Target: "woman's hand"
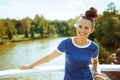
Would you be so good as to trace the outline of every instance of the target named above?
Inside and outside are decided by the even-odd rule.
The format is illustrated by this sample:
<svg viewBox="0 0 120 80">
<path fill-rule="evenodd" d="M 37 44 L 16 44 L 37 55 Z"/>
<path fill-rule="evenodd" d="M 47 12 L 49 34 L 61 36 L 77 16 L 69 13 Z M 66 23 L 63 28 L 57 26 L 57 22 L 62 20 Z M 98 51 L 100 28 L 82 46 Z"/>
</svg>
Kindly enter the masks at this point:
<svg viewBox="0 0 120 80">
<path fill-rule="evenodd" d="M 21 69 L 32 69 L 32 67 L 25 65 L 24 65 L 19 68 Z"/>
<path fill-rule="evenodd" d="M 96 77 L 95 80 L 104 80 L 104 79 L 100 77 Z"/>
</svg>

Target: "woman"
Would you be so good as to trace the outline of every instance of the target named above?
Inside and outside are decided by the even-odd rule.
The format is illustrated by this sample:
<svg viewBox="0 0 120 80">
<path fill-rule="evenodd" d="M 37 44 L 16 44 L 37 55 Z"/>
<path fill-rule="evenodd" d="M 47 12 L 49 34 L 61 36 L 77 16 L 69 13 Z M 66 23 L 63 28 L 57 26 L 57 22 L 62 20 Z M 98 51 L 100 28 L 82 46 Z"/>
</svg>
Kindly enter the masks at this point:
<svg viewBox="0 0 120 80">
<path fill-rule="evenodd" d="M 81 16 L 83 17 L 75 24 L 77 36 L 76 36 L 73 38 L 69 38 L 62 41 L 61 42 L 58 46 L 57 49 L 47 56 L 46 56 L 39 60 L 35 62 L 34 63 L 27 66 L 22 66 L 21 69 L 29 69 L 41 64 L 48 62 L 59 56 L 63 53 L 65 53 L 65 59 L 66 57 L 65 66 L 65 73 L 64 80 L 93 80 L 93 77 L 89 67 L 89 65 L 91 62 L 92 61 L 93 68 L 95 76 L 95 80 L 102 80 L 101 73 L 99 67 L 98 57 L 99 53 L 99 48 L 97 44 L 90 40 L 88 38 L 91 33 L 93 33 L 94 30 L 95 20 L 98 15 L 97 14 L 97 10 L 95 8 L 91 7 L 90 9 L 86 11 L 85 16 Z"/>
</svg>

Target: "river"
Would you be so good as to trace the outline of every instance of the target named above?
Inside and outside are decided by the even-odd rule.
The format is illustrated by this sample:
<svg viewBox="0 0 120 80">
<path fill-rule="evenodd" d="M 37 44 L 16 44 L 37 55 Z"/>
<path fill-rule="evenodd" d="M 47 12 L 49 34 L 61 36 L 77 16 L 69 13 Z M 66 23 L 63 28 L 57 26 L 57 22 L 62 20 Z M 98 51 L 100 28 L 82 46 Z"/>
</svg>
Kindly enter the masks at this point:
<svg viewBox="0 0 120 80">
<path fill-rule="evenodd" d="M 39 59 L 45 56 L 46 55 L 50 54 L 57 46 L 60 42 L 62 40 L 66 38 L 57 38 L 55 39 L 43 39 L 30 41 L 18 42 L 12 42 L 2 45 L 0 45 L 0 70 L 4 70 L 20 68 L 21 65 L 30 64 Z M 48 72 L 44 73 L 40 73 L 32 74 L 21 76 L 20 76 L 9 78 L 0 79 L 1 80 L 63 80 L 63 77 L 64 73 L 62 72 Z M 64 65 L 64 61 L 65 61 L 64 57 L 64 53 L 63 55 L 59 57 L 48 63 L 41 65 L 41 66 L 58 65 Z"/>
</svg>

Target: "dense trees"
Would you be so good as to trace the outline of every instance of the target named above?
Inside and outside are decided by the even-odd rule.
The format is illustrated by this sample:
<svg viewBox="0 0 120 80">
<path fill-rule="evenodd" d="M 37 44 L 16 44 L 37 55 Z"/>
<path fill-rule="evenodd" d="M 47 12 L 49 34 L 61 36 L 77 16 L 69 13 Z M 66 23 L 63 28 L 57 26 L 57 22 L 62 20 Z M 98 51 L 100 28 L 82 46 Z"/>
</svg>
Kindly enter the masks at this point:
<svg viewBox="0 0 120 80">
<path fill-rule="evenodd" d="M 49 20 L 45 19 L 43 15 L 39 16 L 37 13 L 34 18 L 33 20 L 28 17 L 21 19 L 23 20 L 8 19 L 10 18 L 4 19 L 0 19 L 0 37 L 2 38 L 6 36 L 7 36 L 8 39 L 12 39 L 14 35 L 25 34 L 23 35 L 27 38 L 31 36 L 33 38 L 35 38 L 35 35 L 36 33 L 40 35 L 39 37 L 42 38 L 48 37 L 56 35 L 63 36 L 74 36 L 76 33 L 74 26 L 75 21 L 79 18 L 78 17 L 74 19 L 70 19 L 67 21 L 54 20 L 54 21 Z M 120 15 L 118 11 L 117 11 L 115 6 L 114 3 L 110 3 L 108 6 L 108 8 L 103 12 L 104 13 L 98 16 L 96 23 L 96 28 L 94 34 L 93 33 L 90 37 L 93 41 L 95 37 L 102 45 L 107 46 L 119 46 L 120 44 Z"/>
<path fill-rule="evenodd" d="M 31 35 L 31 37 L 34 38 L 34 34 L 36 33 L 40 35 L 40 38 L 43 38 L 52 36 L 56 35 L 63 36 L 71 36 L 75 35 L 75 29 L 73 25 L 75 22 L 75 20 L 73 19 L 71 19 L 67 21 L 63 21 L 53 20 L 55 21 L 46 20 L 43 16 L 35 15 L 34 20 L 33 20 L 28 17 L 21 19 L 23 20 L 4 19 L 0 19 L 0 37 L 2 38 L 6 36 L 9 36 L 6 38 L 11 39 L 13 38 L 13 35 L 18 35 L 22 34 L 26 35 L 23 37 L 28 38 L 29 36 L 30 33 Z"/>
<path fill-rule="evenodd" d="M 116 9 L 115 10 L 115 5 L 112 3 L 111 2 L 108 6 L 108 9 L 102 13 L 104 14 L 102 16 L 101 14 L 97 20 L 96 27 L 97 28 L 95 32 L 95 36 L 99 41 L 100 43 L 107 47 L 108 46 L 119 46 L 120 44 L 120 15 Z"/>
</svg>

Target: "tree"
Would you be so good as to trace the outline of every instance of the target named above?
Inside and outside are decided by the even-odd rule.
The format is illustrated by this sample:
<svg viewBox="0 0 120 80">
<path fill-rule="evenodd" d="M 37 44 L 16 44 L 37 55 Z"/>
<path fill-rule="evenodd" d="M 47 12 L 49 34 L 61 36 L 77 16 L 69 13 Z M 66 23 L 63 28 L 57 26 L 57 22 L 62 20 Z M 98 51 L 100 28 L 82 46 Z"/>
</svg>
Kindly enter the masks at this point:
<svg viewBox="0 0 120 80">
<path fill-rule="evenodd" d="M 12 36 L 16 34 L 15 24 L 12 20 L 8 19 L 6 19 L 4 23 L 5 28 L 6 26 L 6 31 L 8 38 L 8 39 L 12 39 L 14 37 Z"/>
<path fill-rule="evenodd" d="M 21 20 L 21 24 L 24 30 L 25 36 L 25 38 L 28 38 L 29 36 L 30 28 L 31 26 L 31 22 L 29 18 L 27 17 Z"/>
<path fill-rule="evenodd" d="M 44 34 L 45 22 L 45 18 L 43 16 L 35 15 L 34 20 L 35 27 L 35 31 L 39 33 L 41 38 L 44 38 Z"/>
<path fill-rule="evenodd" d="M 31 29 L 30 27 L 31 38 L 32 38 L 36 37 L 34 35 L 34 25 L 32 25 Z"/>
<path fill-rule="evenodd" d="M 73 36 L 76 35 L 76 28 L 74 27 L 75 21 L 76 23 L 77 17 L 76 20 L 72 19 L 71 18 L 68 22 L 68 34 L 69 36 Z"/>
<path fill-rule="evenodd" d="M 100 42 L 101 43 L 105 46 L 107 47 L 108 46 L 116 46 L 120 44 L 120 42 L 117 41 L 120 39 L 120 37 L 117 35 L 120 35 L 118 30 L 120 25 L 120 18 L 118 18 L 118 12 L 115 8 L 115 5 L 112 3 L 111 2 L 108 6 L 108 9 L 102 13 L 104 14 L 102 15 L 100 15 L 97 20 L 97 24 L 96 27 L 97 29 L 95 31 L 95 35 L 96 37 Z"/>
<path fill-rule="evenodd" d="M 2 20 L 0 20 L 0 36 L 1 38 L 5 36 L 6 34 L 6 27 L 4 25 L 4 21 Z"/>
</svg>

